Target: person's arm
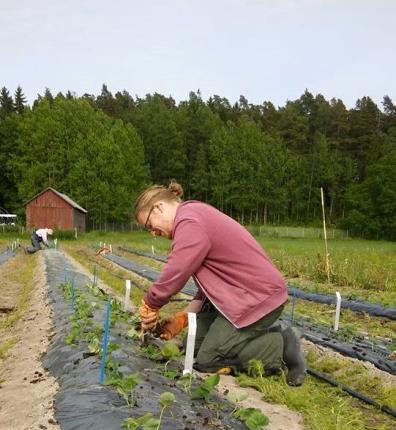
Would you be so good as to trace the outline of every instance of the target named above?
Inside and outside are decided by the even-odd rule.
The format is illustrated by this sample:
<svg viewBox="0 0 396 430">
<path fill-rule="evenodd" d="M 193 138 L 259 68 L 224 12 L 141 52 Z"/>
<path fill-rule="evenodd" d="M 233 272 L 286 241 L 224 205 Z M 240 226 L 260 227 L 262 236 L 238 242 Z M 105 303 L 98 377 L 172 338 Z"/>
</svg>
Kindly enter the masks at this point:
<svg viewBox="0 0 396 430">
<path fill-rule="evenodd" d="M 46 229 L 42 229 L 41 236 L 42 240 L 44 244 L 47 248 L 49 247 L 49 243 L 47 237 L 47 231 Z"/>
<path fill-rule="evenodd" d="M 149 289 L 144 298 L 145 303 L 153 309 L 158 309 L 168 303 L 171 297 L 182 289 L 191 275 L 197 271 L 205 259 L 210 249 L 210 241 L 204 229 L 196 221 L 187 219 L 180 222 L 176 229 L 173 241 L 172 250 L 168 258 L 168 261 L 159 278 Z"/>
</svg>

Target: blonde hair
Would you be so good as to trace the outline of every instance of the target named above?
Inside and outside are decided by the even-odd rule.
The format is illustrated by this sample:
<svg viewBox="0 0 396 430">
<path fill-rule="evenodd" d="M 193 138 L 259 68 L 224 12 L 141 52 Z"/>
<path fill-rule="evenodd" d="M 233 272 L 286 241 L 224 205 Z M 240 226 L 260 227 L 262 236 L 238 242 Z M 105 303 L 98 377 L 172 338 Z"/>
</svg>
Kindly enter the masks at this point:
<svg viewBox="0 0 396 430">
<path fill-rule="evenodd" d="M 136 221 L 139 213 L 144 210 L 149 210 L 154 204 L 160 200 L 170 202 L 181 202 L 183 194 L 183 189 L 181 185 L 172 179 L 168 187 L 160 185 L 153 185 L 148 188 L 140 194 L 136 200 L 134 207 L 134 212 Z"/>
</svg>

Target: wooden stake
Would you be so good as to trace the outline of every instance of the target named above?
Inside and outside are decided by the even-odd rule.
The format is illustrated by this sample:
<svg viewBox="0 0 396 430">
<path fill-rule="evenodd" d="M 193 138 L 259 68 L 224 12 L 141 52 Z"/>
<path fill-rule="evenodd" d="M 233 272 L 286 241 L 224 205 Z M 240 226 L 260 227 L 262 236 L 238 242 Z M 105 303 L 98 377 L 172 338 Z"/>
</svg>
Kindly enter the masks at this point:
<svg viewBox="0 0 396 430">
<path fill-rule="evenodd" d="M 326 269 L 328 283 L 330 283 L 330 273 L 329 256 L 327 242 L 326 223 L 325 218 L 324 199 L 323 189 L 321 186 L 321 197 L 322 211 L 323 221 L 324 239 L 325 241 Z"/>
</svg>

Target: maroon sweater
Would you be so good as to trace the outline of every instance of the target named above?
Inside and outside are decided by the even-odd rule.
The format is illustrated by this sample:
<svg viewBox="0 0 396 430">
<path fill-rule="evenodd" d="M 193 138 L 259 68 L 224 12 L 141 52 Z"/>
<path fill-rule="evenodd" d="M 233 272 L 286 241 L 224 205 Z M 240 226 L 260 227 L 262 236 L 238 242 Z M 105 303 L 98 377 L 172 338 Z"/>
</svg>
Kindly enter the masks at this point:
<svg viewBox="0 0 396 430">
<path fill-rule="evenodd" d="M 245 327 L 255 322 L 284 303 L 288 296 L 286 284 L 282 276 L 272 263 L 261 247 L 246 229 L 234 220 L 211 206 L 197 201 L 186 201 L 178 207 L 172 230 L 172 247 L 166 264 L 158 280 L 152 284 L 145 297 L 146 304 L 154 308 L 159 308 L 168 303 L 171 297 L 182 289 L 189 277 L 193 276 L 199 290 L 195 298 L 202 299 L 207 298 L 237 328 Z"/>
</svg>

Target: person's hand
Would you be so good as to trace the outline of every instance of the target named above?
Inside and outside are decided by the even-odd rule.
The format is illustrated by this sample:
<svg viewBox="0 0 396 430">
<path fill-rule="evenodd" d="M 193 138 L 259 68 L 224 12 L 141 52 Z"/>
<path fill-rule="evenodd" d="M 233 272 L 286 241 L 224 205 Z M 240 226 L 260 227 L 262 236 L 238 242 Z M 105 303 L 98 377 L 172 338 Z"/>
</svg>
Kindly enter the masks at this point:
<svg viewBox="0 0 396 430">
<path fill-rule="evenodd" d="M 144 300 L 142 298 L 142 303 L 139 309 L 139 311 L 141 322 L 142 331 L 145 331 L 150 330 L 154 328 L 158 322 L 159 314 L 159 309 L 156 309 L 152 308 L 146 304 Z"/>
<path fill-rule="evenodd" d="M 172 316 L 165 319 L 161 322 L 161 327 L 160 338 L 165 340 L 169 340 L 175 337 L 182 330 L 188 325 L 188 317 L 186 312 L 181 311 L 176 313 Z"/>
</svg>

